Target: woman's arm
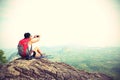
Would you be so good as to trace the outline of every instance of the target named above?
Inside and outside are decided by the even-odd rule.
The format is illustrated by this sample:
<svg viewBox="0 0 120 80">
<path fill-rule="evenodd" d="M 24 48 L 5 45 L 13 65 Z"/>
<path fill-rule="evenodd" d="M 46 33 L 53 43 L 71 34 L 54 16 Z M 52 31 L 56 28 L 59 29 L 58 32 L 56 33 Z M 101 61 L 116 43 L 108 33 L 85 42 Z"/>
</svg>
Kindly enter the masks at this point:
<svg viewBox="0 0 120 80">
<path fill-rule="evenodd" d="M 40 39 L 40 35 L 36 35 L 31 39 L 31 43 L 34 43 L 39 41 Z"/>
</svg>

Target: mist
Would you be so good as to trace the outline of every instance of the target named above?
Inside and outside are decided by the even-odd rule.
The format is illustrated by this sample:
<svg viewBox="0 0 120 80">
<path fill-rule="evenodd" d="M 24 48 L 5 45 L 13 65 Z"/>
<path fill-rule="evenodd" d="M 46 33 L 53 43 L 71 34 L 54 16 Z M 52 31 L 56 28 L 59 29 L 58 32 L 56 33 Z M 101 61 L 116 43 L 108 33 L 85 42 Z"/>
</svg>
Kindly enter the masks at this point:
<svg viewBox="0 0 120 80">
<path fill-rule="evenodd" d="M 85 46 L 94 47 L 100 47 L 119 46 L 120 44 L 120 33 L 119 14 L 119 10 L 116 3 L 108 0 L 80 0 L 72 1 L 74 0 L 63 0 L 59 1 L 51 0 L 53 1 L 27 0 L 12 0 L 8 1 L 6 0 L 2 0 L 0 5 L 1 9 L 0 18 L 1 16 L 0 23 L 0 34 L 1 38 L 0 43 L 0 48 L 15 48 L 18 43 L 19 40 L 23 38 L 23 34 L 26 32 L 30 32 L 33 35 L 40 34 L 41 38 L 39 43 L 36 43 L 40 46 L 50 46 L 69 45 Z"/>
</svg>

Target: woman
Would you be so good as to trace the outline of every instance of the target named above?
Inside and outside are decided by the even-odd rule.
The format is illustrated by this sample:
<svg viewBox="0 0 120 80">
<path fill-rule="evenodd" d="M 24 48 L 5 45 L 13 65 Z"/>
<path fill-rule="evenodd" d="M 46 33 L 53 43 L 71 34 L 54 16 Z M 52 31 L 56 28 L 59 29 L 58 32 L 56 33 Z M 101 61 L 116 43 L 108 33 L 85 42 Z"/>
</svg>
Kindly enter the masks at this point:
<svg viewBox="0 0 120 80">
<path fill-rule="evenodd" d="M 20 40 L 18 46 L 18 51 L 19 55 L 23 58 L 27 58 L 25 59 L 29 58 L 28 59 L 31 57 L 39 58 L 43 55 L 42 54 L 39 48 L 37 47 L 36 46 L 33 50 L 32 48 L 32 44 L 38 42 L 40 40 L 40 36 L 39 35 L 35 35 L 33 38 L 30 33 L 25 33 L 24 35 L 24 39 Z"/>
</svg>

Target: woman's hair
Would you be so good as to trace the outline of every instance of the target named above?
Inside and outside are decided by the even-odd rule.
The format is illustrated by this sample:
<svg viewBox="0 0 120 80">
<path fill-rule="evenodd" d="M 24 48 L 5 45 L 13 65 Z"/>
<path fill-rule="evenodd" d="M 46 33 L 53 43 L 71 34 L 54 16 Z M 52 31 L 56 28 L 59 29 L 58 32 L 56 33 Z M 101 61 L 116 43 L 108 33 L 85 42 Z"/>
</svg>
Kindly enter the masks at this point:
<svg viewBox="0 0 120 80">
<path fill-rule="evenodd" d="M 29 33 L 25 33 L 24 36 L 24 38 L 30 38 L 31 34 Z"/>
</svg>

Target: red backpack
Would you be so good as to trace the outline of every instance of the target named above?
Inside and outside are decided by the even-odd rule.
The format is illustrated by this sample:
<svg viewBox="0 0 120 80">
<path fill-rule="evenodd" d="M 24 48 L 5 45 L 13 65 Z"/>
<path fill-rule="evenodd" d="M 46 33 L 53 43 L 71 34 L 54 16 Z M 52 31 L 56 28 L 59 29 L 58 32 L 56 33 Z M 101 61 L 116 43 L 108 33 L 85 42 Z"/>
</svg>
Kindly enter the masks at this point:
<svg viewBox="0 0 120 80">
<path fill-rule="evenodd" d="M 18 53 L 21 57 L 25 58 L 29 57 L 32 50 L 32 45 L 30 51 L 28 45 L 29 39 L 23 39 L 19 41 L 18 48 Z"/>
</svg>

